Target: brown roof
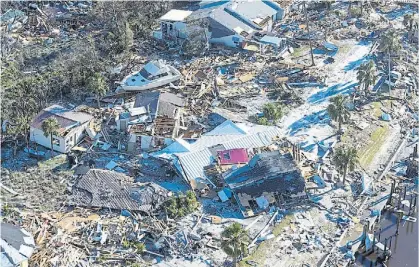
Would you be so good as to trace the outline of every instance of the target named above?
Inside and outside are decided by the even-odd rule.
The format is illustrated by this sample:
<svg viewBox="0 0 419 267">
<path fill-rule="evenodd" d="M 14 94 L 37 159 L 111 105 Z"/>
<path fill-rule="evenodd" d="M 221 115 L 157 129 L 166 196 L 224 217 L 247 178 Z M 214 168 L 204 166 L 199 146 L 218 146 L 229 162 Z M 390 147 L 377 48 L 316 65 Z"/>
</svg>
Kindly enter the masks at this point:
<svg viewBox="0 0 419 267">
<path fill-rule="evenodd" d="M 31 127 L 42 130 L 42 125 L 43 121 L 49 118 L 55 118 L 60 126 L 59 132 L 61 133 L 63 132 L 69 127 L 73 126 L 78 125 L 78 122 L 61 116 L 58 116 L 50 112 L 43 110 L 32 120 Z"/>
<path fill-rule="evenodd" d="M 73 187 L 71 199 L 70 203 L 78 205 L 114 209 L 126 209 L 136 211 L 150 212 L 164 202 L 169 197 L 169 191 L 156 184 L 148 183 L 134 186 L 133 182 L 133 178 L 121 173 L 105 170 L 95 169 L 91 169 L 84 175 L 80 179 Z"/>
<path fill-rule="evenodd" d="M 36 128 L 42 130 L 42 122 L 49 118 L 55 118 L 60 126 L 59 132 L 62 133 L 71 128 L 84 123 L 94 118 L 88 113 L 73 111 L 71 111 L 61 106 L 57 105 L 53 105 L 49 107 L 42 110 L 33 120 L 30 127 Z"/>
</svg>

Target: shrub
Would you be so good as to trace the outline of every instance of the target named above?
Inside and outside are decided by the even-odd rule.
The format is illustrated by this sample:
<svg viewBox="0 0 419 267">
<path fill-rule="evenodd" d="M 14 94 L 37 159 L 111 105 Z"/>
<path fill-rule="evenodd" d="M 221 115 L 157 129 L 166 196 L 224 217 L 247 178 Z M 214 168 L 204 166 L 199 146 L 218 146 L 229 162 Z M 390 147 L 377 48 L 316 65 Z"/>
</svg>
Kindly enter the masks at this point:
<svg viewBox="0 0 419 267">
<path fill-rule="evenodd" d="M 169 216 L 173 218 L 182 217 L 186 216 L 186 215 L 191 213 L 197 209 L 199 205 L 195 195 L 192 191 L 188 191 L 187 190 L 186 195 L 181 194 L 168 200 L 165 205 L 166 210 Z"/>
</svg>

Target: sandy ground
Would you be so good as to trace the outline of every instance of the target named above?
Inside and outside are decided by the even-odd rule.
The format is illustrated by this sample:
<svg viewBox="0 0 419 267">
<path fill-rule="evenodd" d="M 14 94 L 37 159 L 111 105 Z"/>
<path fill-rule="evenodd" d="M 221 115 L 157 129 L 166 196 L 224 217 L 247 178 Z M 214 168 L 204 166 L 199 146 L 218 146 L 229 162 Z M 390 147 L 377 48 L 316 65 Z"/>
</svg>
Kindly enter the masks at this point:
<svg viewBox="0 0 419 267">
<path fill-rule="evenodd" d="M 306 100 L 304 104 L 299 107 L 292 110 L 281 121 L 280 126 L 283 130 L 285 135 L 292 140 L 301 139 L 301 136 L 306 136 L 309 138 L 316 137 L 320 138 L 329 136 L 333 134 L 335 130 L 330 126 L 326 110 L 329 103 L 329 98 L 341 94 L 349 94 L 357 84 L 356 77 L 356 68 L 363 62 L 365 57 L 368 53 L 371 45 L 361 45 L 353 41 L 345 41 L 345 47 L 352 44 L 353 46 L 348 53 L 338 53 L 335 59 L 335 63 L 329 65 L 325 68 L 328 78 L 327 80 L 328 86 L 324 88 L 307 88 L 307 93 L 303 96 Z M 336 42 L 335 44 L 342 47 L 343 42 L 340 44 Z M 317 67 L 321 69 L 322 65 Z"/>
</svg>

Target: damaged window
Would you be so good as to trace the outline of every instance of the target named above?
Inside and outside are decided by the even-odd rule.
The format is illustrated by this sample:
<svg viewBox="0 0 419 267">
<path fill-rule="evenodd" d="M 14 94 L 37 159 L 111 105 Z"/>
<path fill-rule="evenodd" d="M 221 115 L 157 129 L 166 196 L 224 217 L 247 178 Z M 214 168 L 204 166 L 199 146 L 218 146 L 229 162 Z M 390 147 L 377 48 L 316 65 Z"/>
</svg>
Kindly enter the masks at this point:
<svg viewBox="0 0 419 267">
<path fill-rule="evenodd" d="M 147 72 L 144 68 L 140 70 L 140 75 L 146 79 L 148 79 L 152 76 L 148 71 Z"/>
<path fill-rule="evenodd" d="M 54 137 L 53 138 L 53 145 L 55 146 L 59 146 L 60 144 L 60 140 L 58 138 Z"/>
</svg>

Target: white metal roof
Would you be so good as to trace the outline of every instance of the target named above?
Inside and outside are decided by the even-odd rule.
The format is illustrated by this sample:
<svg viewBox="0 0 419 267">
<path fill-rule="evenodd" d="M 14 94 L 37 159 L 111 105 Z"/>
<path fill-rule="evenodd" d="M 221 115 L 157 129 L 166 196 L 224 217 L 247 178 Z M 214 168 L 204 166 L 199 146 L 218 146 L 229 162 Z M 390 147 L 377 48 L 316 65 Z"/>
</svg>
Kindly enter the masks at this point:
<svg viewBox="0 0 419 267">
<path fill-rule="evenodd" d="M 172 9 L 160 18 L 160 20 L 169 21 L 184 21 L 191 13 L 192 15 L 192 11 L 180 10 Z"/>
</svg>

